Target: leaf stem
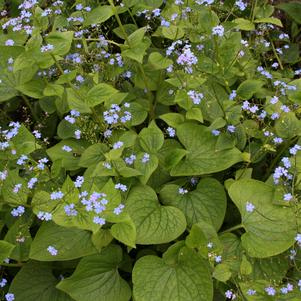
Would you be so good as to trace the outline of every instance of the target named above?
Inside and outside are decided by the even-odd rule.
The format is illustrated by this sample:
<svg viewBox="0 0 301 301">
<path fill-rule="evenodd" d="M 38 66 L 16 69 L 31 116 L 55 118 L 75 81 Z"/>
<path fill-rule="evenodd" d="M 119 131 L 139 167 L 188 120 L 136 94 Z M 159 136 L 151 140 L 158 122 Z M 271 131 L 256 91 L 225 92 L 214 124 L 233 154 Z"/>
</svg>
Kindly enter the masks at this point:
<svg viewBox="0 0 301 301">
<path fill-rule="evenodd" d="M 240 224 L 236 225 L 219 233 L 220 234 L 228 233 L 233 231 L 244 227 L 243 224 Z"/>
</svg>

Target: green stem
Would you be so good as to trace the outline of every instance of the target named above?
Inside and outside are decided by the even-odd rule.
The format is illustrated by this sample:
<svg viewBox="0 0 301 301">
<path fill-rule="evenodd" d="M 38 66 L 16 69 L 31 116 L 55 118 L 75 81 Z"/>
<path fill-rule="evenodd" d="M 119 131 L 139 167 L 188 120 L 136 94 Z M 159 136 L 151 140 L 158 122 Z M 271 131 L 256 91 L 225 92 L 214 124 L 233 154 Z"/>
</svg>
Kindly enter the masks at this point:
<svg viewBox="0 0 301 301">
<path fill-rule="evenodd" d="M 255 11 L 257 6 L 258 0 L 255 0 L 255 4 L 253 1 L 254 5 L 252 8 L 252 15 L 251 20 L 253 24 L 255 17 Z"/>
<path fill-rule="evenodd" d="M 236 225 L 219 233 L 220 234 L 228 233 L 233 231 L 244 227 L 242 224 L 238 224 L 240 225 Z"/>
<path fill-rule="evenodd" d="M 281 70 L 283 70 L 283 66 L 280 58 L 278 55 L 276 50 L 274 44 L 270 38 L 270 44 L 271 42 L 273 52 L 277 60 Z"/>
<path fill-rule="evenodd" d="M 116 8 L 112 0 L 109 0 L 109 4 L 112 6 L 114 13 L 116 19 L 118 24 L 122 31 L 124 35 L 125 39 L 126 43 L 127 41 L 128 46 L 130 46 L 128 38 L 128 36 L 122 23 L 116 10 Z"/>
</svg>

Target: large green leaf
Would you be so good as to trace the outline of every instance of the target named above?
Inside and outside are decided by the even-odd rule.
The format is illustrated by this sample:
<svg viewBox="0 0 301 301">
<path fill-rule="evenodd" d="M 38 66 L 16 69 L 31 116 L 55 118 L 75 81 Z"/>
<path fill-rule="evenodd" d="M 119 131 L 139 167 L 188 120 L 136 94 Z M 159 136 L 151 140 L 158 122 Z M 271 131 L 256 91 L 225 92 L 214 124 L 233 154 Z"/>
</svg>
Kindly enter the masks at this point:
<svg viewBox="0 0 301 301">
<path fill-rule="evenodd" d="M 69 260 L 92 254 L 97 252 L 91 241 L 91 234 L 87 231 L 74 228 L 67 228 L 59 226 L 51 222 L 44 222 L 39 229 L 32 243 L 30 253 L 30 258 L 41 261 L 54 261 Z M 51 255 L 46 249 L 50 246 L 54 247 L 58 252 L 56 256 Z"/>
<path fill-rule="evenodd" d="M 180 194 L 179 191 L 180 186 L 173 184 L 166 184 L 160 192 L 160 198 L 165 205 L 171 205 L 180 209 L 185 215 L 189 227 L 200 221 L 204 221 L 214 226 L 217 231 L 223 222 L 226 210 L 226 195 L 223 186 L 217 180 L 210 178 L 205 178 L 200 181 L 196 189 L 190 192 L 184 194 Z"/>
<path fill-rule="evenodd" d="M 296 233 L 296 219 L 294 211 L 292 207 L 284 207 L 273 204 L 274 189 L 273 187 L 262 182 L 250 179 L 243 179 L 232 184 L 229 189 L 229 194 L 233 201 L 240 211 L 242 219 L 242 224 L 246 231 L 246 233 L 242 235 L 242 244 L 250 256 L 262 258 L 280 254 L 294 244 Z M 255 206 L 254 212 L 249 212 L 245 209 L 248 202 Z"/>
<path fill-rule="evenodd" d="M 171 175 L 174 176 L 202 175 L 216 172 L 224 170 L 236 163 L 242 160 L 241 154 L 239 150 L 235 148 L 217 151 L 216 148 L 217 138 L 213 136 L 207 127 L 190 123 L 185 123 L 178 126 L 177 131 L 177 135 L 181 143 L 183 144 L 187 151 L 185 158 L 180 161 L 176 166 L 171 169 Z"/>
<path fill-rule="evenodd" d="M 81 260 L 72 276 L 60 282 L 56 287 L 69 294 L 75 301 L 126 301 L 130 299 L 131 295 L 131 291 L 129 286 L 126 281 L 121 278 L 117 270 L 118 266 L 122 260 L 122 250 L 119 246 L 111 245 L 97 254 L 85 257 Z"/>
<path fill-rule="evenodd" d="M 144 186 L 140 185 L 133 188 L 130 192 L 127 200 L 125 209 L 130 215 L 136 227 L 137 235 L 136 244 L 158 244 L 170 242 L 180 236 L 184 231 L 186 227 L 186 221 L 183 213 L 177 208 L 170 206 L 161 206 L 158 201 L 157 196 L 154 190 L 148 186 Z"/>
<path fill-rule="evenodd" d="M 133 291 L 134 297 L 136 301 L 213 301 L 213 285 L 209 270 L 208 265 L 195 251 L 184 246 L 177 251 L 172 258 L 166 253 L 175 251 L 170 250 L 173 246 L 164 254 L 163 259 L 156 256 L 149 255 L 143 257 L 136 262 L 133 272 L 133 282 L 134 286 Z"/>
<path fill-rule="evenodd" d="M 52 273 L 51 266 L 49 263 L 30 261 L 24 266 L 22 268 L 14 278 L 9 290 L 11 292 L 15 295 L 16 300 L 31 301 L 71 301 L 72 299 L 66 294 L 62 292 L 55 288 L 56 284 L 58 283 L 58 279 L 56 279 Z"/>
</svg>

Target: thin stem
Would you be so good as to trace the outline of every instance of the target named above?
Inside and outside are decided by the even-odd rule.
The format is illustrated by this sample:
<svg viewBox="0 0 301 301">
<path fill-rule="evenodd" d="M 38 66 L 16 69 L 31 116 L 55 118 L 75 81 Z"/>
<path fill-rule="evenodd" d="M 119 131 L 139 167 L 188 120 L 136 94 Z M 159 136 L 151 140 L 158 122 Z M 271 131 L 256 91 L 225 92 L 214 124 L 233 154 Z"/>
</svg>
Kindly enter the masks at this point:
<svg viewBox="0 0 301 301">
<path fill-rule="evenodd" d="M 255 11 L 257 6 L 258 0 L 254 0 L 256 1 L 252 3 L 255 3 L 253 7 L 252 8 L 252 14 L 251 21 L 254 22 L 255 16 Z"/>
<path fill-rule="evenodd" d="M 30 110 L 33 117 L 36 122 L 39 122 L 39 118 L 35 112 L 31 104 L 29 99 L 25 95 L 21 94 L 22 99 L 23 99 L 27 106 Z"/>
<path fill-rule="evenodd" d="M 220 234 L 228 233 L 233 231 L 244 227 L 242 224 L 238 224 L 240 225 L 236 225 L 219 233 Z"/>
<path fill-rule="evenodd" d="M 128 41 L 128 36 L 122 23 L 116 10 L 116 8 L 112 0 L 109 0 L 109 2 L 113 9 L 115 17 L 117 21 L 117 22 L 121 29 L 124 35 L 125 40 L 130 47 L 129 39 Z"/>
<path fill-rule="evenodd" d="M 270 38 L 270 44 L 271 42 L 273 52 L 277 60 L 281 70 L 283 70 L 283 66 L 280 58 L 278 55 L 276 50 L 274 44 Z"/>
</svg>

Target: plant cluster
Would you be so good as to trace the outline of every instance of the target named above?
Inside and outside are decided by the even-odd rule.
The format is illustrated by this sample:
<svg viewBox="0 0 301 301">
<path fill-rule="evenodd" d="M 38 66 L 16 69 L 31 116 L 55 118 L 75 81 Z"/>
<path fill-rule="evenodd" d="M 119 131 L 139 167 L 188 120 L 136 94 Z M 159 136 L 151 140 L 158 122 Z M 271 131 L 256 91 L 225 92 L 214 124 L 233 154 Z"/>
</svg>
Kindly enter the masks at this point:
<svg viewBox="0 0 301 301">
<path fill-rule="evenodd" d="M 258 301 L 277 300 L 301 301 L 301 120 L 301 75 L 299 50 L 301 15 L 301 2 L 275 3 L 264 0 L 130 0 L 22 1 L 1 1 L 0 70 L 0 299 L 7 301 L 191 301 L 236 300 Z"/>
</svg>

